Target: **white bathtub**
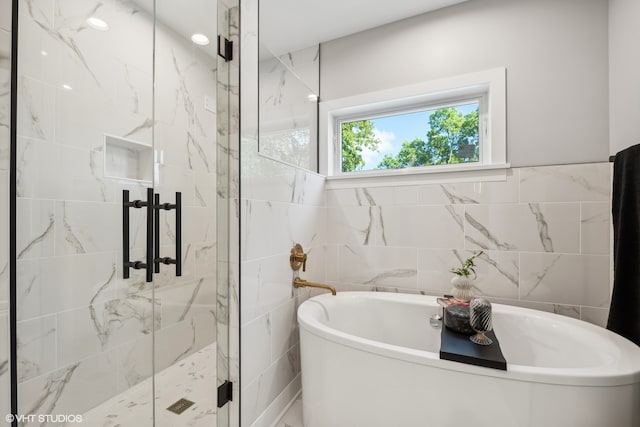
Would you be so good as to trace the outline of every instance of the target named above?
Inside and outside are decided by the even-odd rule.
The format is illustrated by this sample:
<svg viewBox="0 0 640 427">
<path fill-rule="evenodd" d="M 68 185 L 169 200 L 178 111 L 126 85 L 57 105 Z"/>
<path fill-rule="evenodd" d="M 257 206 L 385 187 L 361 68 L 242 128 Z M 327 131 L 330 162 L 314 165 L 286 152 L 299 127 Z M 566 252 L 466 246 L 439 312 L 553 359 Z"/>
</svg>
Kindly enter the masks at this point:
<svg viewBox="0 0 640 427">
<path fill-rule="evenodd" d="M 508 364 L 507 372 L 439 359 L 440 330 L 430 326 L 429 316 L 442 312 L 434 297 L 372 292 L 344 292 L 335 296 L 321 295 L 304 302 L 297 311 L 300 325 L 304 427 L 444 427 L 448 426 L 537 427 L 640 427 L 640 347 L 609 331 L 581 321 L 549 313 L 497 304 L 493 306 L 494 329 Z"/>
</svg>

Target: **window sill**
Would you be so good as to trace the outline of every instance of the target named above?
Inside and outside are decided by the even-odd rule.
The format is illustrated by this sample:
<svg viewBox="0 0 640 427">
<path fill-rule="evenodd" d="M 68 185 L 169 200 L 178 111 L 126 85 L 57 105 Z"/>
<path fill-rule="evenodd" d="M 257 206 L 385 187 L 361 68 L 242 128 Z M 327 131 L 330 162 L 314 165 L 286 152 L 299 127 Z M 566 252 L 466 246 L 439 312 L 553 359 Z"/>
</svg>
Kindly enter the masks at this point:
<svg viewBox="0 0 640 427">
<path fill-rule="evenodd" d="M 383 170 L 354 172 L 326 177 L 326 188 L 331 189 L 367 187 L 404 186 L 415 185 L 444 184 L 462 182 L 506 181 L 507 170 L 511 167 L 508 163 L 490 165 L 446 165 L 423 168 L 392 170 Z"/>
</svg>

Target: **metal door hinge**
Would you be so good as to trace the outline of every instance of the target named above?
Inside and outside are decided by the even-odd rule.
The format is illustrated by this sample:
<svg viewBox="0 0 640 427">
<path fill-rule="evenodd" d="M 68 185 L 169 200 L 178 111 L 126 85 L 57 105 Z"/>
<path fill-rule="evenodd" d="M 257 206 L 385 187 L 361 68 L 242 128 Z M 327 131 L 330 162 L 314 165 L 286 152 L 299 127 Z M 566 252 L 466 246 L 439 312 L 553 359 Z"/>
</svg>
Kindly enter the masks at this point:
<svg viewBox="0 0 640 427">
<path fill-rule="evenodd" d="M 218 34 L 218 55 L 224 59 L 226 63 L 233 59 L 233 42 Z"/>
<path fill-rule="evenodd" d="M 227 380 L 223 384 L 219 386 L 217 390 L 218 394 L 217 403 L 218 408 L 222 407 L 228 402 L 233 400 L 233 383 Z"/>
</svg>

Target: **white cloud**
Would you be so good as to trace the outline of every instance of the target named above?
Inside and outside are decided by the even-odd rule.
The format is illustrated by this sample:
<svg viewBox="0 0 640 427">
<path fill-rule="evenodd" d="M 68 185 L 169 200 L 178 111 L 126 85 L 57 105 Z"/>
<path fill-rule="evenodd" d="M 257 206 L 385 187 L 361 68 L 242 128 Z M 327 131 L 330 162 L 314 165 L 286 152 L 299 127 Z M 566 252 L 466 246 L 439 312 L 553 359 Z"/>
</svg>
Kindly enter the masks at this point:
<svg viewBox="0 0 640 427">
<path fill-rule="evenodd" d="M 389 131 L 381 131 L 377 129 L 374 129 L 374 133 L 377 138 L 381 140 L 381 143 L 378 148 L 380 153 L 391 153 L 394 149 L 394 144 L 396 137 L 394 133 Z"/>
<path fill-rule="evenodd" d="M 362 157 L 365 162 L 365 166 L 364 169 L 369 169 L 377 166 L 384 156 L 386 154 L 394 154 L 394 142 L 396 138 L 395 133 L 388 131 L 381 131 L 374 128 L 374 134 L 381 142 L 378 146 L 378 150 L 372 150 L 365 147 L 361 153 Z"/>
</svg>

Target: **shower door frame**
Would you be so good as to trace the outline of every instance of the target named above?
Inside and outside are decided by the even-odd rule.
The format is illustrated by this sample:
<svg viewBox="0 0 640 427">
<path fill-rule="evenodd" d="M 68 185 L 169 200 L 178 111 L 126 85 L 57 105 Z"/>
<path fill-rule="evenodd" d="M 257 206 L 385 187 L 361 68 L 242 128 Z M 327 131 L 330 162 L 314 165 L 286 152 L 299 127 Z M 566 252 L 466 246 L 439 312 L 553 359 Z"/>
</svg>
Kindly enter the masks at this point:
<svg viewBox="0 0 640 427">
<path fill-rule="evenodd" d="M 240 95 L 241 89 L 240 38 L 240 23 L 241 5 L 240 0 L 218 0 L 218 34 L 220 38 L 218 42 L 218 70 L 217 105 L 226 107 L 226 124 L 218 123 L 218 168 L 223 157 L 226 164 L 222 166 L 226 176 L 225 188 L 217 188 L 226 198 L 225 214 L 227 227 L 226 236 L 228 240 L 226 262 L 219 262 L 219 270 L 224 264 L 226 277 L 225 294 L 218 293 L 218 305 L 222 302 L 226 309 L 226 326 L 218 318 L 218 359 L 217 363 L 219 399 L 222 397 L 220 391 L 222 387 L 230 386 L 231 399 L 220 407 L 217 414 L 218 426 L 222 420 L 227 427 L 240 427 L 240 254 L 240 166 L 241 162 L 240 151 Z M 224 346 L 220 345 L 221 330 L 228 335 Z M 222 373 L 223 365 L 227 370 Z M 231 58 L 225 58 L 231 52 Z M 226 73 L 226 79 L 220 77 Z M 217 219 L 217 226 L 222 223 Z M 224 47 L 224 53 L 219 52 Z"/>
<path fill-rule="evenodd" d="M 17 96 L 18 78 L 17 74 L 18 68 L 18 6 L 19 0 L 12 0 L 11 54 L 10 125 L 10 167 L 9 214 L 9 225 L 10 241 L 8 265 L 9 269 L 9 298 L 10 356 L 10 386 L 11 414 L 18 414 L 18 378 L 17 355 L 17 294 L 16 290 L 17 272 L 17 165 Z M 14 419 L 11 422 L 12 427 L 18 427 L 18 421 Z"/>
</svg>

